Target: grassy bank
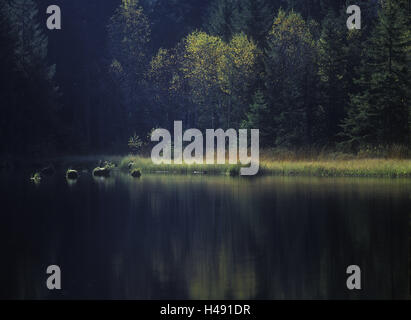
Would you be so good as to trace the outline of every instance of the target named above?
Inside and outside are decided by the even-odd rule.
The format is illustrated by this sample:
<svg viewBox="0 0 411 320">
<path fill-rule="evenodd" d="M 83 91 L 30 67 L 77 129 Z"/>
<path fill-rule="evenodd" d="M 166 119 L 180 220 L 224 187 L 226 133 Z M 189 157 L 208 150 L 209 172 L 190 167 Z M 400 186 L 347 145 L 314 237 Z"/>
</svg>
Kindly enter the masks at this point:
<svg viewBox="0 0 411 320">
<path fill-rule="evenodd" d="M 281 157 L 265 152 L 261 154 L 259 175 L 296 176 L 339 177 L 365 177 L 388 178 L 411 178 L 411 159 L 387 159 L 363 158 L 346 155 L 333 155 L 309 157 L 286 157 L 282 153 Z M 130 172 L 134 169 L 140 169 L 142 174 L 148 173 L 193 174 L 225 175 L 238 176 L 241 166 L 228 164 L 220 165 L 154 165 L 150 157 L 138 156 L 120 156 L 101 155 L 93 156 L 64 157 L 44 160 L 39 162 L 15 162 L 4 168 L 0 167 L 0 172 L 11 172 L 16 171 L 32 174 L 49 166 L 66 173 L 67 169 L 86 170 L 90 171 L 97 167 L 103 160 L 111 162 L 125 172 Z"/>
<path fill-rule="evenodd" d="M 356 160 L 340 160 L 318 161 L 297 161 L 293 162 L 285 161 L 263 161 L 261 164 L 261 174 L 282 175 L 295 175 L 341 177 L 383 177 L 390 178 L 411 177 L 411 160 L 396 160 L 374 159 L 360 159 Z"/>
<path fill-rule="evenodd" d="M 127 156 L 121 160 L 119 166 L 121 170 L 130 170 L 134 168 L 141 169 L 143 173 L 161 173 L 184 174 L 191 174 L 202 173 L 213 174 L 217 175 L 224 174 L 235 171 L 239 171 L 240 167 L 239 165 L 231 165 L 227 164 L 221 165 L 196 165 L 198 164 L 190 165 L 185 164 L 179 165 L 168 165 L 164 164 L 160 165 L 156 165 L 152 162 L 151 158 L 147 158 L 138 156 Z"/>
<path fill-rule="evenodd" d="M 411 177 L 411 160 L 369 159 L 333 160 L 298 160 L 294 161 L 286 160 L 270 160 L 265 158 L 260 161 L 260 175 L 308 176 L 339 177 L 381 177 L 390 178 Z M 133 168 L 137 168 L 141 169 L 143 173 L 160 173 L 165 172 L 175 174 L 193 174 L 197 173 L 238 175 L 240 167 L 227 164 L 223 165 L 157 165 L 153 164 L 150 158 L 134 156 L 127 156 L 121 160 L 119 167 L 123 170 L 129 170 Z"/>
</svg>

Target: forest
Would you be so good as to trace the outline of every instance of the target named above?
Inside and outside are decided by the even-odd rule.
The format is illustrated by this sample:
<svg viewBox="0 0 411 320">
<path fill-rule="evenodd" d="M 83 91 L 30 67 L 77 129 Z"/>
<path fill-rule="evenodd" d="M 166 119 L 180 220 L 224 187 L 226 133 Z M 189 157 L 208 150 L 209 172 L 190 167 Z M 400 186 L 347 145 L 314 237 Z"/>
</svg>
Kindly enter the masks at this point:
<svg viewBox="0 0 411 320">
<path fill-rule="evenodd" d="M 5 0 L 0 2 L 0 80 L 1 84 L 0 157 L 21 156 L 40 157 L 69 154 L 126 154 L 131 146 L 137 149 L 148 141 L 150 133 L 155 128 L 171 129 L 175 121 L 183 121 L 186 128 L 259 129 L 261 148 L 269 149 L 338 151 L 356 154 L 362 150 L 373 150 L 377 153 L 395 149 L 400 156 L 408 157 L 411 135 L 411 19 L 410 0 L 213 0 L 116 0 L 110 1 L 88 0 Z M 53 4 L 60 6 L 62 15 L 62 30 L 48 30 L 46 26 L 46 8 Z M 357 4 L 362 10 L 362 30 L 348 30 L 346 8 L 351 4 Z"/>
</svg>

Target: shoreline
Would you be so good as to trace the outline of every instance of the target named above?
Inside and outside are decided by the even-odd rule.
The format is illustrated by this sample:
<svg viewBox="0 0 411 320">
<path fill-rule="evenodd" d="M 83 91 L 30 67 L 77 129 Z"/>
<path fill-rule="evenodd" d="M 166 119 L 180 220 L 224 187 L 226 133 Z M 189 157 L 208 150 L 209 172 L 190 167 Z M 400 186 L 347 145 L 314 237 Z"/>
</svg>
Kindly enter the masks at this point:
<svg viewBox="0 0 411 320">
<path fill-rule="evenodd" d="M 295 161 L 279 160 L 266 160 L 260 161 L 260 168 L 257 176 L 302 176 L 325 177 L 359 177 L 382 178 L 411 178 L 411 160 L 379 159 L 356 159 L 354 160 L 299 160 Z M 189 165 L 185 164 L 181 165 L 154 165 L 151 161 L 151 159 L 137 156 L 126 156 L 120 161 L 119 168 L 124 171 L 138 168 L 146 173 L 166 172 L 174 174 L 224 174 L 232 176 L 239 176 L 239 171 L 242 165 L 232 165 L 228 164 L 220 165 Z"/>
<path fill-rule="evenodd" d="M 269 157 L 265 157 L 260 162 L 260 168 L 257 176 L 285 176 L 330 177 L 351 177 L 356 178 L 360 177 L 377 178 L 411 178 L 411 159 L 378 159 L 374 158 L 341 160 L 328 159 L 292 160 L 287 160 L 269 159 Z M 206 175 L 220 175 L 239 176 L 241 165 L 232 165 L 228 164 L 218 165 L 199 165 L 195 164 L 191 165 L 185 164 L 173 165 L 156 165 L 152 163 L 151 158 L 147 157 L 128 155 L 124 156 L 118 155 L 96 155 L 94 156 L 66 156 L 51 158 L 37 159 L 33 161 L 25 159 L 25 161 L 17 161 L 7 166 L 0 168 L 0 173 L 5 172 L 23 172 L 32 174 L 41 169 L 51 165 L 56 169 L 61 170 L 76 169 L 81 170 L 83 169 L 92 170 L 98 166 L 100 161 L 107 161 L 111 162 L 123 172 L 129 172 L 133 169 L 140 169 L 143 175 L 153 173 L 191 175 L 201 174 Z"/>
</svg>

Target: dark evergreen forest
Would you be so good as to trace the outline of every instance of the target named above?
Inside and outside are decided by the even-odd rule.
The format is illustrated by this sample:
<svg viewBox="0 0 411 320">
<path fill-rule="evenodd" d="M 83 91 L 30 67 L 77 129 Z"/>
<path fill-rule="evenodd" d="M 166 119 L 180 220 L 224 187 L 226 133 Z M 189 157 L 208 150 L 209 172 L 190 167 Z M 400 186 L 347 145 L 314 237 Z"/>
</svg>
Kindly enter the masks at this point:
<svg viewBox="0 0 411 320">
<path fill-rule="evenodd" d="M 335 0 L 123 0 L 2 0 L 0 4 L 0 93 L 1 101 L 0 134 L 0 155 L 48 156 L 60 154 L 127 153 L 130 136 L 145 141 L 153 128 L 172 128 L 174 121 L 182 120 L 186 128 L 260 128 L 262 148 L 313 148 L 356 152 L 364 147 L 409 146 L 411 133 L 411 87 L 410 83 L 411 31 L 410 0 L 359 0 L 355 1 Z M 46 8 L 53 4 L 60 6 L 62 15 L 62 30 L 48 30 L 46 26 Z M 362 30 L 348 30 L 346 10 L 349 4 L 358 4 L 362 11 Z"/>
</svg>

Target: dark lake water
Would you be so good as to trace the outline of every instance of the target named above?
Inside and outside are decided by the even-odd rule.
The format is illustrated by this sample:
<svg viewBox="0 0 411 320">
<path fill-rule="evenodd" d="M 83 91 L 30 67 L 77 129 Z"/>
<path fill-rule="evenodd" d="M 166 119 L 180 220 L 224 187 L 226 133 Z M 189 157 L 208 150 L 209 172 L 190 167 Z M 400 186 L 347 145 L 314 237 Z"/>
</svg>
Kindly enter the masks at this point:
<svg viewBox="0 0 411 320">
<path fill-rule="evenodd" d="M 25 177 L 1 177 L 0 272 L 0 298 L 38 299 L 327 299 L 409 298 L 409 234 L 411 182 L 407 180 L 332 179 L 265 177 L 249 179 L 224 177 L 151 175 L 136 179 L 117 172 L 113 178 L 95 179 L 85 173 L 75 184 L 68 184 L 63 174 L 57 174 L 36 186 Z M 49 291 L 46 287 L 46 267 L 55 264 L 61 267 L 62 274 L 62 291 Z M 362 271 L 362 291 L 349 291 L 346 286 L 348 265 L 359 265 Z"/>
</svg>

